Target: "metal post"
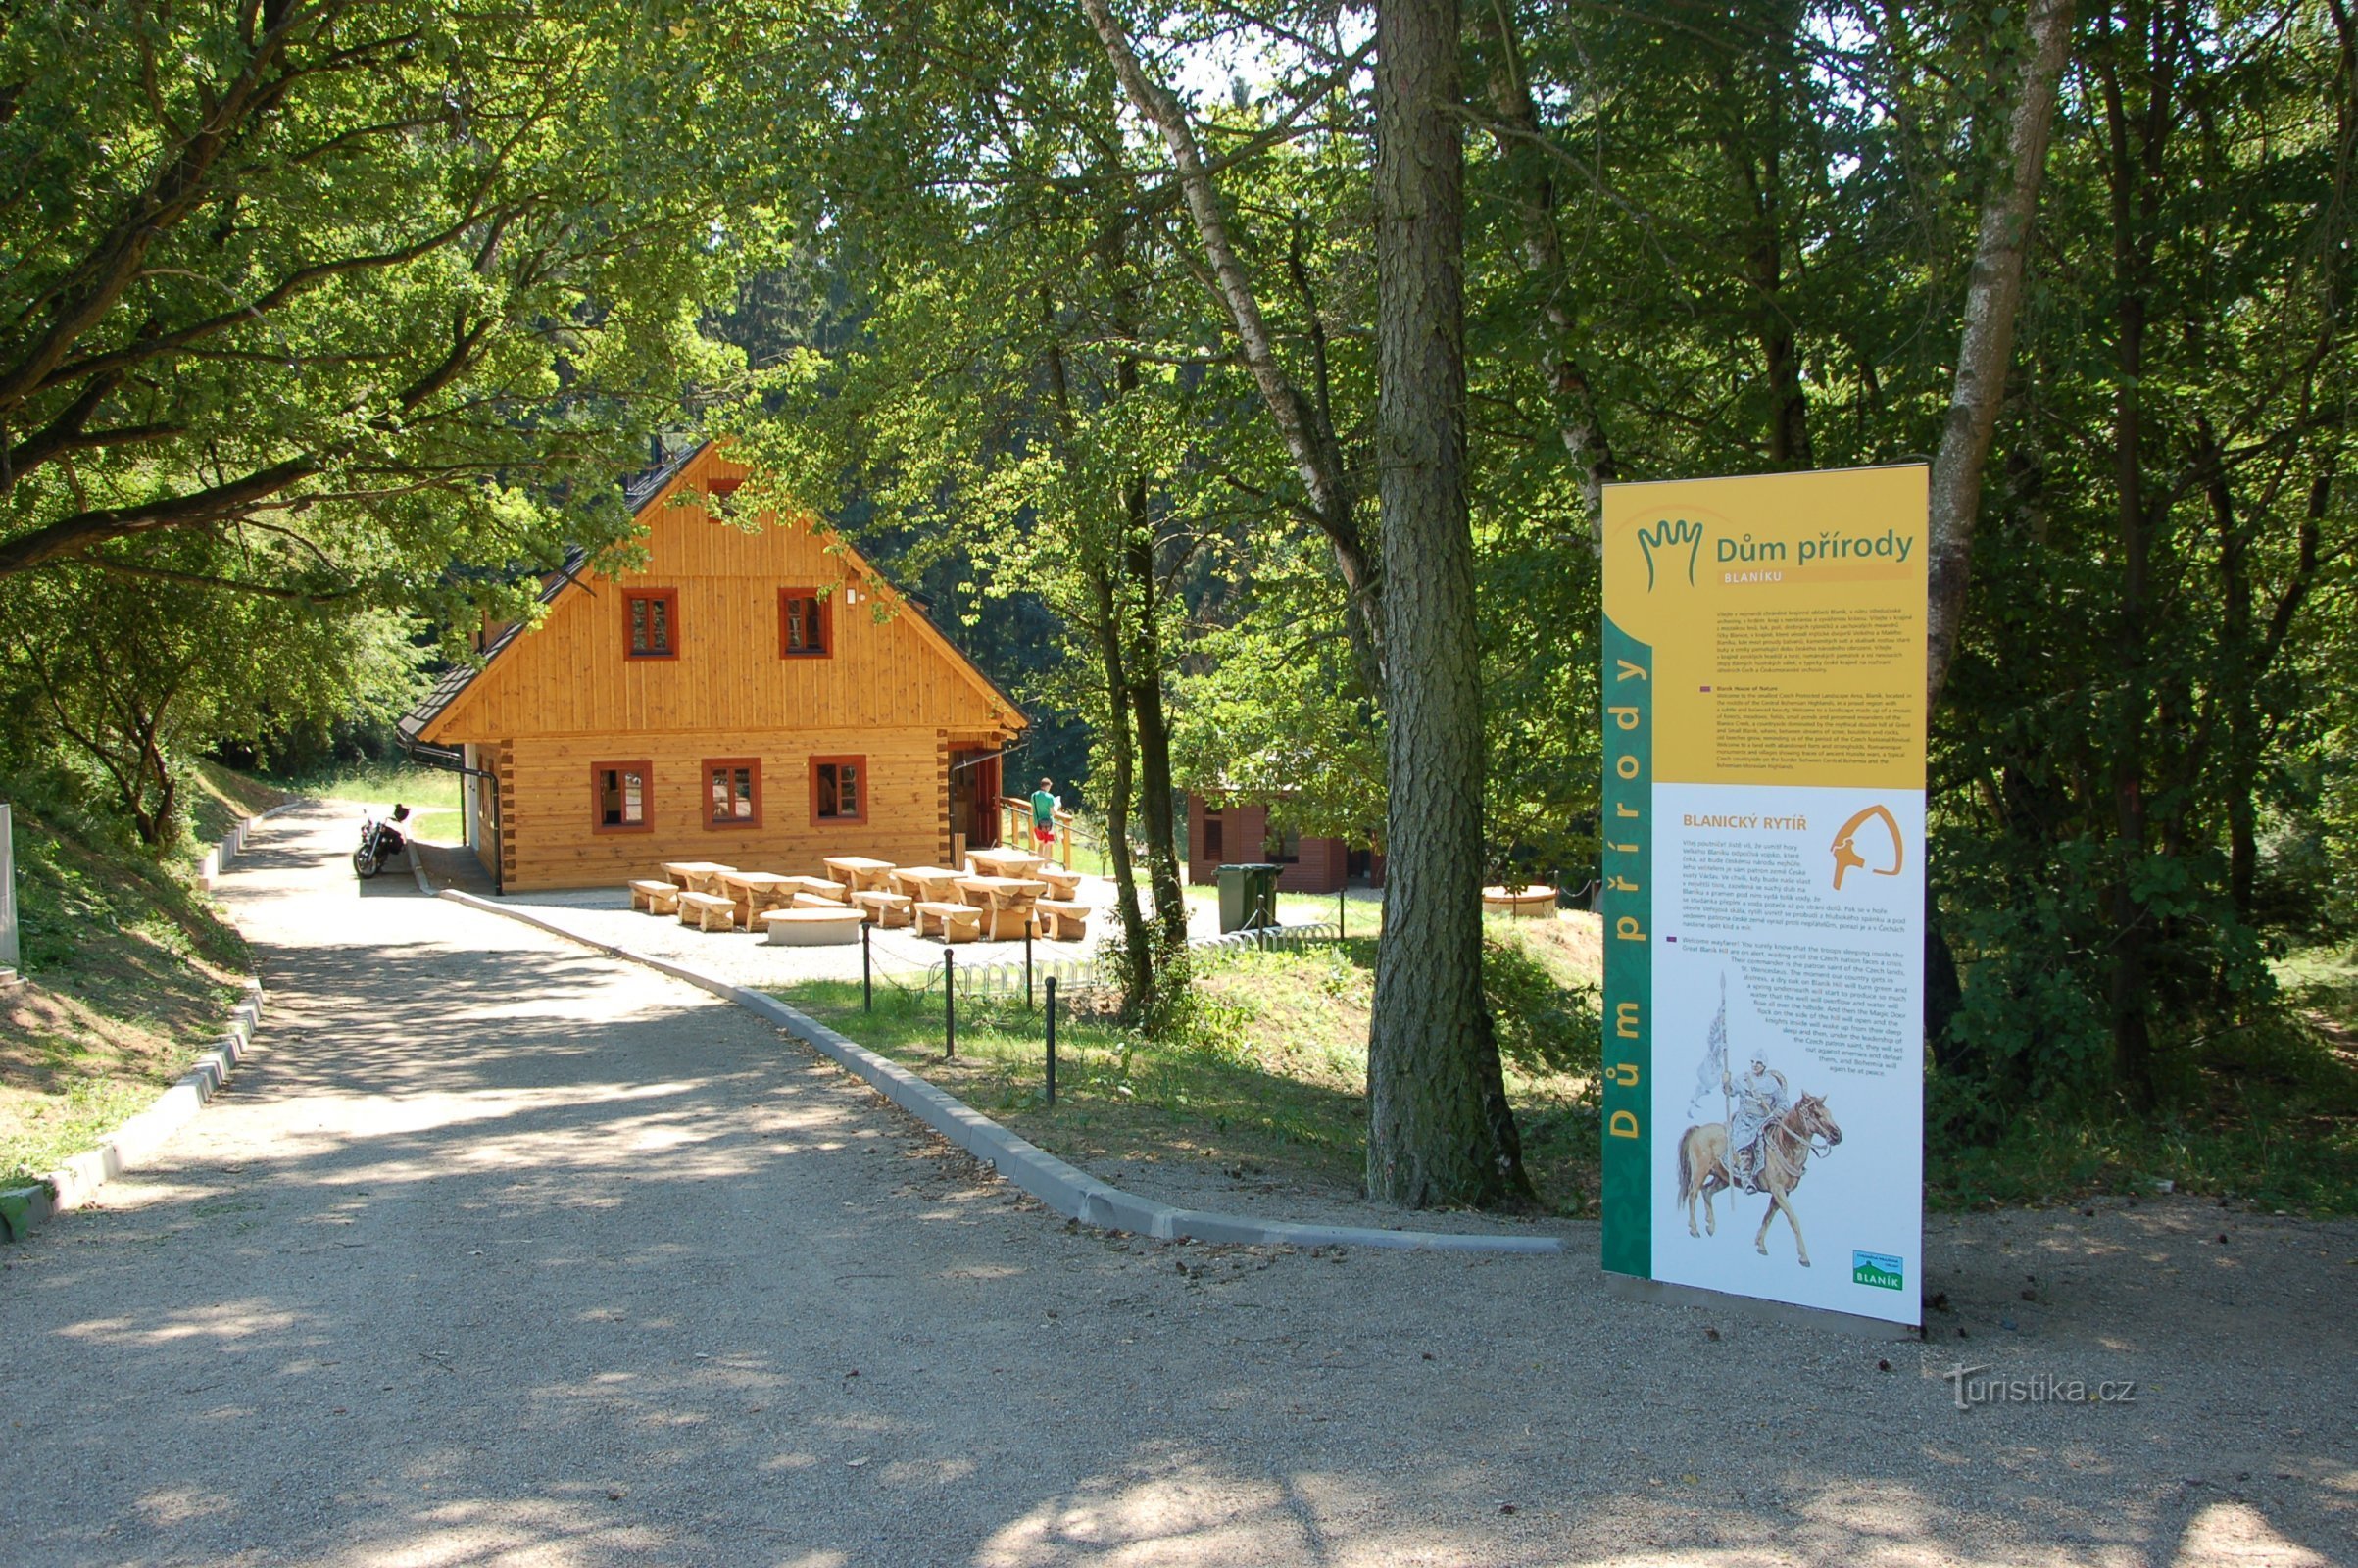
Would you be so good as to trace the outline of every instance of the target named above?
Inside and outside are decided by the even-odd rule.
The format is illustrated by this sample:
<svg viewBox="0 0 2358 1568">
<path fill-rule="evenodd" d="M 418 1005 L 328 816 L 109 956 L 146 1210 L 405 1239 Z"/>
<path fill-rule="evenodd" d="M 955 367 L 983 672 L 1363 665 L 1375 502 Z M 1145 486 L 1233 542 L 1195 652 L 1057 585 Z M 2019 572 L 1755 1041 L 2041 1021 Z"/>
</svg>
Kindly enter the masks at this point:
<svg viewBox="0 0 2358 1568">
<path fill-rule="evenodd" d="M 1053 1106 L 1056 1101 L 1056 1045 L 1057 981 L 1055 975 L 1049 975 L 1045 982 L 1046 1035 L 1046 1102 Z"/>
<path fill-rule="evenodd" d="M 1338 891 L 1338 939 L 1343 938 L 1346 934 L 1346 918 L 1348 884 L 1348 877 Z"/>
<path fill-rule="evenodd" d="M 12 808 L 6 804 L 0 804 L 0 969 L 15 969 L 21 962 L 18 919 L 15 891 Z"/>
<path fill-rule="evenodd" d="M 870 938 L 872 926 L 863 919 L 861 926 L 863 1011 L 872 1011 L 872 963 Z"/>
<path fill-rule="evenodd" d="M 944 968 L 945 978 L 945 1059 L 955 1058 L 956 1035 L 955 987 L 955 954 L 946 945 Z M 945 924 L 945 941 L 947 945 L 948 928 Z"/>
<path fill-rule="evenodd" d="M 1024 962 L 1026 1008 L 1028 1010 L 1032 1007 L 1034 995 L 1033 978 L 1033 936 L 1030 922 L 1028 917 L 1024 932 Z"/>
</svg>

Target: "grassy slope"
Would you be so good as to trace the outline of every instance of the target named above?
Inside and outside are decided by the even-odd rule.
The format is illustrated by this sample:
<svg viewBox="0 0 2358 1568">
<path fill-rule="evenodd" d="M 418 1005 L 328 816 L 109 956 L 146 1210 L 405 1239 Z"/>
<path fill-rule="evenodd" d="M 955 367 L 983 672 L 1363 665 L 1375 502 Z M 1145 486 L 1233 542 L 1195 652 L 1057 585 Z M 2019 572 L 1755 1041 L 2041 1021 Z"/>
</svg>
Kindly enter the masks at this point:
<svg viewBox="0 0 2358 1568">
<path fill-rule="evenodd" d="M 1305 950 L 1220 956 L 1204 964 L 1197 1015 L 1178 1041 L 1146 1042 L 1100 1019 L 1074 1018 L 1059 1025 L 1059 1102 L 1051 1110 L 1042 1092 L 1044 1042 L 1040 1017 L 1017 1002 L 960 1007 L 958 1058 L 942 1059 L 942 997 L 884 987 L 873 1013 L 862 1013 L 857 984 L 806 984 L 779 993 L 798 1006 L 961 1096 L 1041 1146 L 1077 1162 L 1201 1160 L 1239 1175 L 1263 1175 L 1343 1195 L 1357 1191 L 1364 1173 L 1366 1043 L 1375 941 L 1355 934 L 1343 944 Z M 1587 1079 L 1523 1051 L 1508 1065 L 1508 1089 L 1524 1137 L 1526 1162 L 1546 1207 L 1565 1214 L 1590 1209 L 1596 1186 L 1596 1118 L 1585 1099 Z M 1511 966 L 1517 984 L 1498 998 L 1505 1020 L 1554 1005 L 1566 1030 L 1594 1029 L 1579 1001 L 1599 960 L 1595 924 L 1490 920 L 1485 925 L 1528 960 Z"/>
<path fill-rule="evenodd" d="M 0 1186 L 18 1185 L 88 1147 L 172 1082 L 214 1038 L 250 966 L 245 945 L 193 885 L 193 869 L 205 844 L 224 834 L 233 820 L 278 803 L 278 792 L 208 766 L 194 782 L 192 840 L 176 854 L 162 858 L 89 840 L 26 811 L 16 816 L 24 985 L 0 995 Z"/>
</svg>

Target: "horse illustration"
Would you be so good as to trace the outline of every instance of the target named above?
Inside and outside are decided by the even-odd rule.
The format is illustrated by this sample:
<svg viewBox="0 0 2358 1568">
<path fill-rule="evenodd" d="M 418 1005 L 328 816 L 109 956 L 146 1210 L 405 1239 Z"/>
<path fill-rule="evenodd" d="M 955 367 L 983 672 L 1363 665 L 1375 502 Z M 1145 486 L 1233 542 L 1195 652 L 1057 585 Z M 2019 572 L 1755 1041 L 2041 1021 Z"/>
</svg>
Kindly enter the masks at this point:
<svg viewBox="0 0 2358 1568">
<path fill-rule="evenodd" d="M 1752 1190 L 1767 1193 L 1770 1201 L 1755 1237 L 1755 1250 L 1766 1255 L 1765 1237 L 1776 1214 L 1782 1209 L 1793 1232 L 1800 1266 L 1810 1266 L 1805 1240 L 1791 1198 L 1812 1153 L 1823 1156 L 1842 1142 L 1842 1133 L 1828 1112 L 1822 1096 L 1802 1094 L 1792 1107 L 1764 1125 L 1760 1142 L 1760 1161 Z M 1690 1235 L 1697 1235 L 1694 1206 L 1699 1197 L 1709 1233 L 1716 1235 L 1713 1195 L 1738 1188 L 1729 1166 L 1728 1129 L 1723 1122 L 1691 1126 L 1679 1141 L 1679 1202 L 1685 1206 Z"/>
</svg>

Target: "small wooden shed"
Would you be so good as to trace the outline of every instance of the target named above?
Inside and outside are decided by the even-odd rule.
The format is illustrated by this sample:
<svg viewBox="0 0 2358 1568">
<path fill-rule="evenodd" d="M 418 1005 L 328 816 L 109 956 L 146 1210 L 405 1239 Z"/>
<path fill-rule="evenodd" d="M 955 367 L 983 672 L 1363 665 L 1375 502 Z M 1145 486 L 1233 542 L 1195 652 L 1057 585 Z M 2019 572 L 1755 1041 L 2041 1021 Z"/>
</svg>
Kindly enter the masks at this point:
<svg viewBox="0 0 2358 1568">
<path fill-rule="evenodd" d="M 414 741 L 458 752 L 465 762 L 467 839 L 505 891 L 610 885 L 652 874 L 659 861 L 698 859 L 774 871 L 817 873 L 826 855 L 865 855 L 908 864 L 950 864 L 955 852 L 996 842 L 1001 753 L 1028 724 L 1014 704 L 843 541 L 804 523 L 744 529 L 715 516 L 711 500 L 735 490 L 748 471 L 707 442 L 630 489 L 649 556 L 643 568 L 615 578 L 558 573 L 542 596 L 551 608 L 538 627 L 508 626 L 487 634 L 480 663 L 448 673 L 400 727 Z"/>
<path fill-rule="evenodd" d="M 1269 800 L 1233 795 L 1211 797 L 1192 792 L 1188 796 L 1188 881 L 1199 886 L 1214 883 L 1218 864 L 1242 862 L 1277 863 L 1281 868 L 1278 883 L 1280 891 L 1330 894 L 1342 890 L 1354 876 L 1380 886 L 1383 856 L 1351 849 L 1340 838 L 1305 836 L 1271 829 Z"/>
</svg>

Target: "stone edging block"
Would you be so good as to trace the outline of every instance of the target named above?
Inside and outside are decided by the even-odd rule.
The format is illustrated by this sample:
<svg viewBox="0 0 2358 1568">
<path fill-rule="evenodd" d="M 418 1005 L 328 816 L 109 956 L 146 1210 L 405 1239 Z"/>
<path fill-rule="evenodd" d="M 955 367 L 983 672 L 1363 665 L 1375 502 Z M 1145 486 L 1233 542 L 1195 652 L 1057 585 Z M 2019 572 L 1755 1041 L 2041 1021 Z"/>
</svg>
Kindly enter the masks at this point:
<svg viewBox="0 0 2358 1568">
<path fill-rule="evenodd" d="M 1059 1214 L 1094 1227 L 1134 1233 L 1155 1239 L 1304 1247 L 1350 1247 L 1521 1254 L 1557 1254 L 1563 1250 L 1559 1238 L 1474 1233 L 1444 1233 L 1283 1222 L 1176 1207 L 1114 1188 L 1028 1142 L 945 1091 L 775 999 L 672 962 L 579 935 L 544 918 L 451 888 L 439 897 L 524 923 L 621 959 L 647 966 L 744 1007 L 821 1053 Z"/>
<path fill-rule="evenodd" d="M 82 1205 L 101 1185 L 140 1163 L 189 1120 L 222 1088 L 246 1054 L 262 1010 L 264 992 L 258 977 L 246 981 L 244 1000 L 233 1009 L 221 1042 L 147 1108 L 128 1118 L 97 1147 L 69 1160 L 32 1185 L 0 1192 L 0 1241 L 23 1241 L 30 1230 L 60 1213 Z"/>
</svg>

